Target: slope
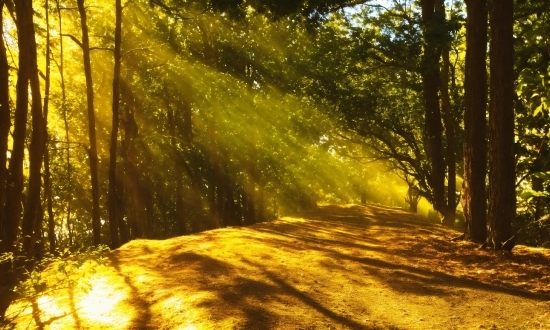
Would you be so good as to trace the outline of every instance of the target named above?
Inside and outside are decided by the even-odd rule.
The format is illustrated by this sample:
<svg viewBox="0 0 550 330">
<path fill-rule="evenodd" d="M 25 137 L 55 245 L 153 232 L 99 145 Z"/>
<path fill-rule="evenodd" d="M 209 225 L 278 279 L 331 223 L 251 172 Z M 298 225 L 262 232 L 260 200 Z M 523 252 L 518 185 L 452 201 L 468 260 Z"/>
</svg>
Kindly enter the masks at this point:
<svg viewBox="0 0 550 330">
<path fill-rule="evenodd" d="M 244 228 L 227 228 L 163 241 L 137 240 L 109 253 L 109 262 L 89 278 L 90 290 L 73 289 L 42 297 L 29 306 L 15 305 L 10 312 L 19 312 L 17 327 L 55 329 L 408 329 L 550 329 L 550 251 L 516 246 L 512 254 L 476 249 L 472 243 L 450 241 L 456 232 L 428 222 L 416 215 L 401 210 L 374 206 L 322 206 L 301 215 Z"/>
</svg>

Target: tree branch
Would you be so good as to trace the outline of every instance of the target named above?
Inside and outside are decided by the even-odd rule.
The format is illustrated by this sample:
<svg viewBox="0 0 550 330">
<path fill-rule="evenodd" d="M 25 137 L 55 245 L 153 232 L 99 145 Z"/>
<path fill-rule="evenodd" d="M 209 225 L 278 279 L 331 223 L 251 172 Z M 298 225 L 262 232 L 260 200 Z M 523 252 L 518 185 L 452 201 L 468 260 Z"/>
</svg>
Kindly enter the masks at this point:
<svg viewBox="0 0 550 330">
<path fill-rule="evenodd" d="M 82 47 L 84 47 L 81 41 L 76 38 L 76 37 L 70 34 L 61 34 L 62 37 L 68 37 L 74 41 L 81 49 L 85 49 Z"/>
</svg>

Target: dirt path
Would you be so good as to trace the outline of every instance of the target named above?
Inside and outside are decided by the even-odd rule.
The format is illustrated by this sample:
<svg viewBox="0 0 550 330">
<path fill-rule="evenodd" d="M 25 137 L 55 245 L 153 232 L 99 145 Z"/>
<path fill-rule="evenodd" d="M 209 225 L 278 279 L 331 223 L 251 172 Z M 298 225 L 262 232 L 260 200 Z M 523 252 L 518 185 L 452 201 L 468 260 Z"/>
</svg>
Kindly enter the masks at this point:
<svg viewBox="0 0 550 330">
<path fill-rule="evenodd" d="M 243 228 L 228 228 L 162 241 L 136 240 L 109 254 L 110 263 L 100 267 L 90 280 L 91 288 L 88 292 L 77 289 L 51 297 L 40 297 L 34 308 L 28 307 L 18 318 L 18 327 L 42 327 L 48 329 L 305 329 L 550 329 L 550 251 L 516 246 L 512 255 L 478 250 L 470 243 L 448 241 L 458 233 L 427 222 L 422 218 L 404 211 L 374 206 L 323 206 L 300 216 Z M 20 305 L 12 308 L 12 312 L 22 309 Z"/>
</svg>

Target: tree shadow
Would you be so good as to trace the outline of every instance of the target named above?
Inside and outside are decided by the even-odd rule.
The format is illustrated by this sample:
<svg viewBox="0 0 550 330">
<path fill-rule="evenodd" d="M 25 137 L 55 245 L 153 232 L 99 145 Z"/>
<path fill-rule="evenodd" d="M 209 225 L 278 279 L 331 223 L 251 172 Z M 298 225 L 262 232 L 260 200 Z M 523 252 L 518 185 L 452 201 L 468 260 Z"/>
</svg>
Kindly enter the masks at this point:
<svg viewBox="0 0 550 330">
<path fill-rule="evenodd" d="M 131 322 L 129 328 L 134 329 L 143 329 L 154 328 L 154 326 L 150 325 L 151 317 L 151 306 L 149 302 L 141 296 L 143 293 L 134 285 L 130 276 L 122 272 L 120 265 L 120 261 L 116 254 L 111 254 L 109 257 L 110 263 L 113 267 L 118 275 L 122 277 L 127 285 L 130 289 L 131 293 L 130 297 L 128 301 L 132 306 L 136 306 L 137 316 Z"/>
<path fill-rule="evenodd" d="M 194 290 L 214 293 L 210 297 L 199 302 L 196 307 L 204 308 L 208 310 L 223 308 L 225 312 L 221 315 L 242 315 L 244 321 L 235 327 L 243 329 L 271 329 L 283 326 L 284 318 L 279 314 L 271 310 L 263 304 L 268 300 L 278 302 L 291 312 L 293 308 L 294 301 L 298 301 L 335 323 L 350 329 L 379 329 L 375 326 L 370 327 L 351 318 L 339 314 L 324 306 L 322 302 L 295 287 L 276 273 L 266 270 L 264 266 L 247 259 L 239 260 L 252 268 L 245 272 L 228 262 L 224 262 L 207 256 L 188 252 L 184 252 L 172 257 L 172 260 L 177 260 L 192 268 L 196 278 L 189 278 Z M 261 274 L 266 280 L 260 281 L 241 275 L 252 272 L 256 275 Z M 222 317 L 212 313 L 211 317 L 216 322 L 222 322 Z M 225 275 L 225 278 L 218 278 Z M 228 310 L 233 312 L 227 313 Z"/>
<path fill-rule="evenodd" d="M 39 306 L 37 301 L 37 297 L 35 297 L 31 299 L 32 312 L 32 316 L 34 323 L 35 321 L 36 328 L 41 330 L 50 325 L 57 320 L 64 318 L 68 315 L 67 313 L 60 315 L 52 317 L 45 321 L 42 321 L 41 316 L 43 313 Z"/>
<path fill-rule="evenodd" d="M 111 252 L 111 264 L 118 275 L 122 276 L 131 293 L 130 303 L 140 312 L 131 322 L 130 328 L 144 329 L 153 327 L 168 317 L 155 311 L 164 301 L 185 300 L 182 304 L 186 310 L 196 310 L 195 317 L 205 319 L 216 326 L 232 321 L 232 328 L 250 329 L 297 328 L 308 323 L 295 317 L 286 318 L 299 310 L 309 312 L 317 318 L 328 320 L 329 324 L 351 329 L 381 329 L 375 325 L 363 323 L 359 317 L 365 307 L 366 313 L 375 313 L 372 303 L 350 296 L 345 297 L 357 301 L 351 310 L 355 315 L 344 314 L 327 299 L 336 297 L 343 300 L 342 296 L 325 290 L 344 287 L 347 281 L 365 284 L 378 282 L 400 296 L 442 297 L 457 302 L 453 296 L 467 293 L 465 289 L 504 294 L 539 301 L 547 301 L 550 296 L 526 291 L 516 287 L 483 282 L 476 279 L 453 275 L 430 266 L 440 257 L 451 258 L 456 254 L 455 248 L 465 246 L 442 239 L 449 231 L 436 225 L 418 220 L 414 215 L 399 220 L 403 211 L 391 213 L 391 209 L 375 208 L 372 214 L 384 214 L 379 220 L 376 215 L 364 215 L 368 210 L 362 207 L 351 207 L 349 218 L 341 208 L 333 207 L 338 213 L 328 218 L 318 214 L 319 220 L 295 221 L 278 221 L 247 228 L 231 228 L 191 237 L 169 240 L 164 244 L 144 242 L 130 248 Z M 484 263 L 500 261 L 488 253 L 468 256 L 459 260 Z M 302 272 L 299 268 L 310 253 L 315 255 L 305 278 L 290 273 Z M 145 286 L 133 277 L 142 271 L 151 285 Z M 418 266 L 408 261 L 409 257 L 425 259 L 423 265 Z M 281 255 L 297 261 L 283 264 L 276 250 L 281 249 Z M 243 252 L 242 247 L 250 245 L 258 250 Z M 311 284 L 316 279 L 324 281 L 325 285 Z M 132 265 L 130 273 L 124 265 Z M 383 328 L 397 328 L 387 324 Z M 195 297 L 186 301 L 186 295 Z M 542 262 L 545 258 L 538 258 L 536 262 Z M 316 271 L 325 273 L 320 277 Z"/>
</svg>

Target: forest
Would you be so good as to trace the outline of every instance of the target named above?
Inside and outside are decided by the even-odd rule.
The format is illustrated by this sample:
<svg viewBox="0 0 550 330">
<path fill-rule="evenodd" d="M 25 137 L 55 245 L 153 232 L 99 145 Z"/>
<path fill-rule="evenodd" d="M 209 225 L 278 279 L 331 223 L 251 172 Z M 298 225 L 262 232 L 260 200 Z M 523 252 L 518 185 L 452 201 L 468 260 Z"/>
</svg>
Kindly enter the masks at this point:
<svg viewBox="0 0 550 330">
<path fill-rule="evenodd" d="M 114 250 L 135 239 L 164 239 L 218 228 L 248 226 L 327 204 L 375 204 L 404 208 L 463 233 L 459 238 L 494 250 L 511 250 L 516 244 L 550 247 L 550 118 L 550 2 L 532 0 L 450 1 L 438 0 L 111 0 L 1 0 L 0 77 L 0 317 L 18 294 L 13 289 L 46 259 L 104 245 Z"/>
</svg>

